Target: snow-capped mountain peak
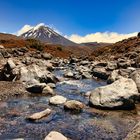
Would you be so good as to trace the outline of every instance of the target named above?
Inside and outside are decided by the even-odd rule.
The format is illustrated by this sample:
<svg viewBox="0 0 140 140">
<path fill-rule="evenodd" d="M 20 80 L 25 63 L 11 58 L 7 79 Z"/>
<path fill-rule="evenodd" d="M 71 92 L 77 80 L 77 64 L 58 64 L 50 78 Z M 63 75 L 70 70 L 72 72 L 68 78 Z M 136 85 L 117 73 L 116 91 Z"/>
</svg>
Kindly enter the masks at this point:
<svg viewBox="0 0 140 140">
<path fill-rule="evenodd" d="M 41 41 L 46 43 L 57 44 L 63 45 L 70 46 L 76 45 L 77 44 L 67 39 L 56 32 L 52 29 L 46 26 L 45 24 L 41 23 L 37 25 L 31 29 L 26 32 L 22 34 L 21 33 L 21 37 L 26 38 L 24 39 L 32 38 L 37 39 Z"/>
<path fill-rule="evenodd" d="M 39 29 L 41 27 L 46 25 L 43 23 L 39 23 L 41 24 L 38 24 L 34 27 L 33 28 L 34 31 Z"/>
</svg>

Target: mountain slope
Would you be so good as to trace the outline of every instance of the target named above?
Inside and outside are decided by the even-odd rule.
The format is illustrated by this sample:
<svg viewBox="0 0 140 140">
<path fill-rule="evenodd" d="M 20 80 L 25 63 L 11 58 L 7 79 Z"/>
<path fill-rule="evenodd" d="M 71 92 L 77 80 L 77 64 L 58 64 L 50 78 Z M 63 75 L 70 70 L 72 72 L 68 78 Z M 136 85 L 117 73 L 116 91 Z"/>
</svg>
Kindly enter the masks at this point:
<svg viewBox="0 0 140 140">
<path fill-rule="evenodd" d="M 45 43 L 56 44 L 67 46 L 74 46 L 77 44 L 73 42 L 60 35 L 54 31 L 50 28 L 46 26 L 42 25 L 37 25 L 37 26 L 26 32 L 22 34 L 21 33 L 21 37 L 22 37 L 26 39 L 32 38 L 35 39 L 39 40 Z"/>
<path fill-rule="evenodd" d="M 118 42 L 114 44 L 102 47 L 99 47 L 95 49 L 92 53 L 90 57 L 94 59 L 96 58 L 101 59 L 116 59 L 120 57 L 122 57 L 128 54 L 129 53 L 139 53 L 140 51 L 140 37 L 133 37 L 126 39 Z"/>
</svg>

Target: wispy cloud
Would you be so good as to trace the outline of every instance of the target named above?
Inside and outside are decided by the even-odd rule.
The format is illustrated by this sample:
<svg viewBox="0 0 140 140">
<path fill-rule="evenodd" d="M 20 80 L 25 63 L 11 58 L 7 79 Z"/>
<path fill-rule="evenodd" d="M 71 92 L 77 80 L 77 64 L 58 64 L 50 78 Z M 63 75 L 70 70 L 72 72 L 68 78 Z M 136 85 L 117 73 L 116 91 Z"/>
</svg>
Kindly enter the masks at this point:
<svg viewBox="0 0 140 140">
<path fill-rule="evenodd" d="M 24 25 L 19 31 L 18 30 L 16 34 L 19 35 L 20 35 L 28 31 L 34 27 L 30 25 Z"/>
<path fill-rule="evenodd" d="M 136 36 L 137 34 L 137 32 L 133 33 L 125 34 L 121 34 L 114 32 L 108 32 L 100 33 L 102 32 L 98 32 L 96 33 L 88 34 L 84 36 L 79 36 L 81 35 L 74 34 L 70 36 L 64 36 L 67 38 L 72 41 L 77 43 L 92 42 L 101 42 L 114 43 L 120 41 L 124 39 L 126 39 L 130 37 Z"/>
</svg>

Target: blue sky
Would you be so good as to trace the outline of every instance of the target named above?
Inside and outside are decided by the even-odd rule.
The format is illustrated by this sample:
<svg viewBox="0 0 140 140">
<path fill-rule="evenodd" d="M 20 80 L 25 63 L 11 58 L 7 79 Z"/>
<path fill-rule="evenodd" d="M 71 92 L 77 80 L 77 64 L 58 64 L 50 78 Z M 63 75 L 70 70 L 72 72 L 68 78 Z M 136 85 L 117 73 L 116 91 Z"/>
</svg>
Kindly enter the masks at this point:
<svg viewBox="0 0 140 140">
<path fill-rule="evenodd" d="M 77 34 L 81 36 L 84 36 L 88 34 L 99 32 L 114 32 L 121 33 L 125 34 L 140 31 L 140 0 L 0 0 L 0 32 L 5 32 L 14 33 L 18 31 L 22 27 L 27 24 L 31 25 L 35 25 L 39 23 L 44 23 L 48 25 L 52 25 L 65 35 L 69 36 L 73 34 Z"/>
</svg>

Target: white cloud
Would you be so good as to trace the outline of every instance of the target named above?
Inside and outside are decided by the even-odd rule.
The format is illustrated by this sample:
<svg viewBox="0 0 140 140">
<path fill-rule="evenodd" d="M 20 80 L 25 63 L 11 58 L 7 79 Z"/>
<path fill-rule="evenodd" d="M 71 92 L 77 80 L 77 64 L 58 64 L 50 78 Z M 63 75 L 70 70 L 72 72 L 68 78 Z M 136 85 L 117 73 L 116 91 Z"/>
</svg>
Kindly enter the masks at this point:
<svg viewBox="0 0 140 140">
<path fill-rule="evenodd" d="M 19 31 L 18 30 L 16 34 L 19 35 L 20 35 L 28 31 L 34 27 L 29 25 L 24 25 Z"/>
<path fill-rule="evenodd" d="M 101 42 L 114 43 L 120 41 L 124 39 L 126 39 L 130 37 L 136 36 L 137 34 L 137 32 L 126 34 L 121 34 L 114 32 L 106 32 L 100 33 L 102 32 L 96 32 L 98 33 L 93 33 L 85 35 L 86 36 L 82 36 L 75 34 L 70 35 L 72 36 L 68 36 L 66 35 L 65 37 L 72 41 L 77 43 L 92 42 Z M 33 28 L 35 29 L 41 26 L 45 26 L 49 27 L 59 34 L 64 35 L 53 26 L 55 25 L 45 25 L 44 23 L 40 23 L 34 26 L 28 25 L 28 24 L 23 26 L 19 31 L 17 31 L 16 35 L 20 35 L 28 31 Z"/>
<path fill-rule="evenodd" d="M 77 43 L 92 42 L 101 42 L 114 43 L 120 41 L 124 39 L 126 39 L 130 37 L 136 36 L 137 34 L 137 32 L 133 33 L 125 34 L 119 34 L 115 32 L 108 32 L 100 33 L 102 32 L 98 32 L 96 33 L 88 34 L 84 36 L 79 36 L 81 35 L 74 34 L 70 36 L 64 36 L 67 38 L 72 41 Z"/>
</svg>

